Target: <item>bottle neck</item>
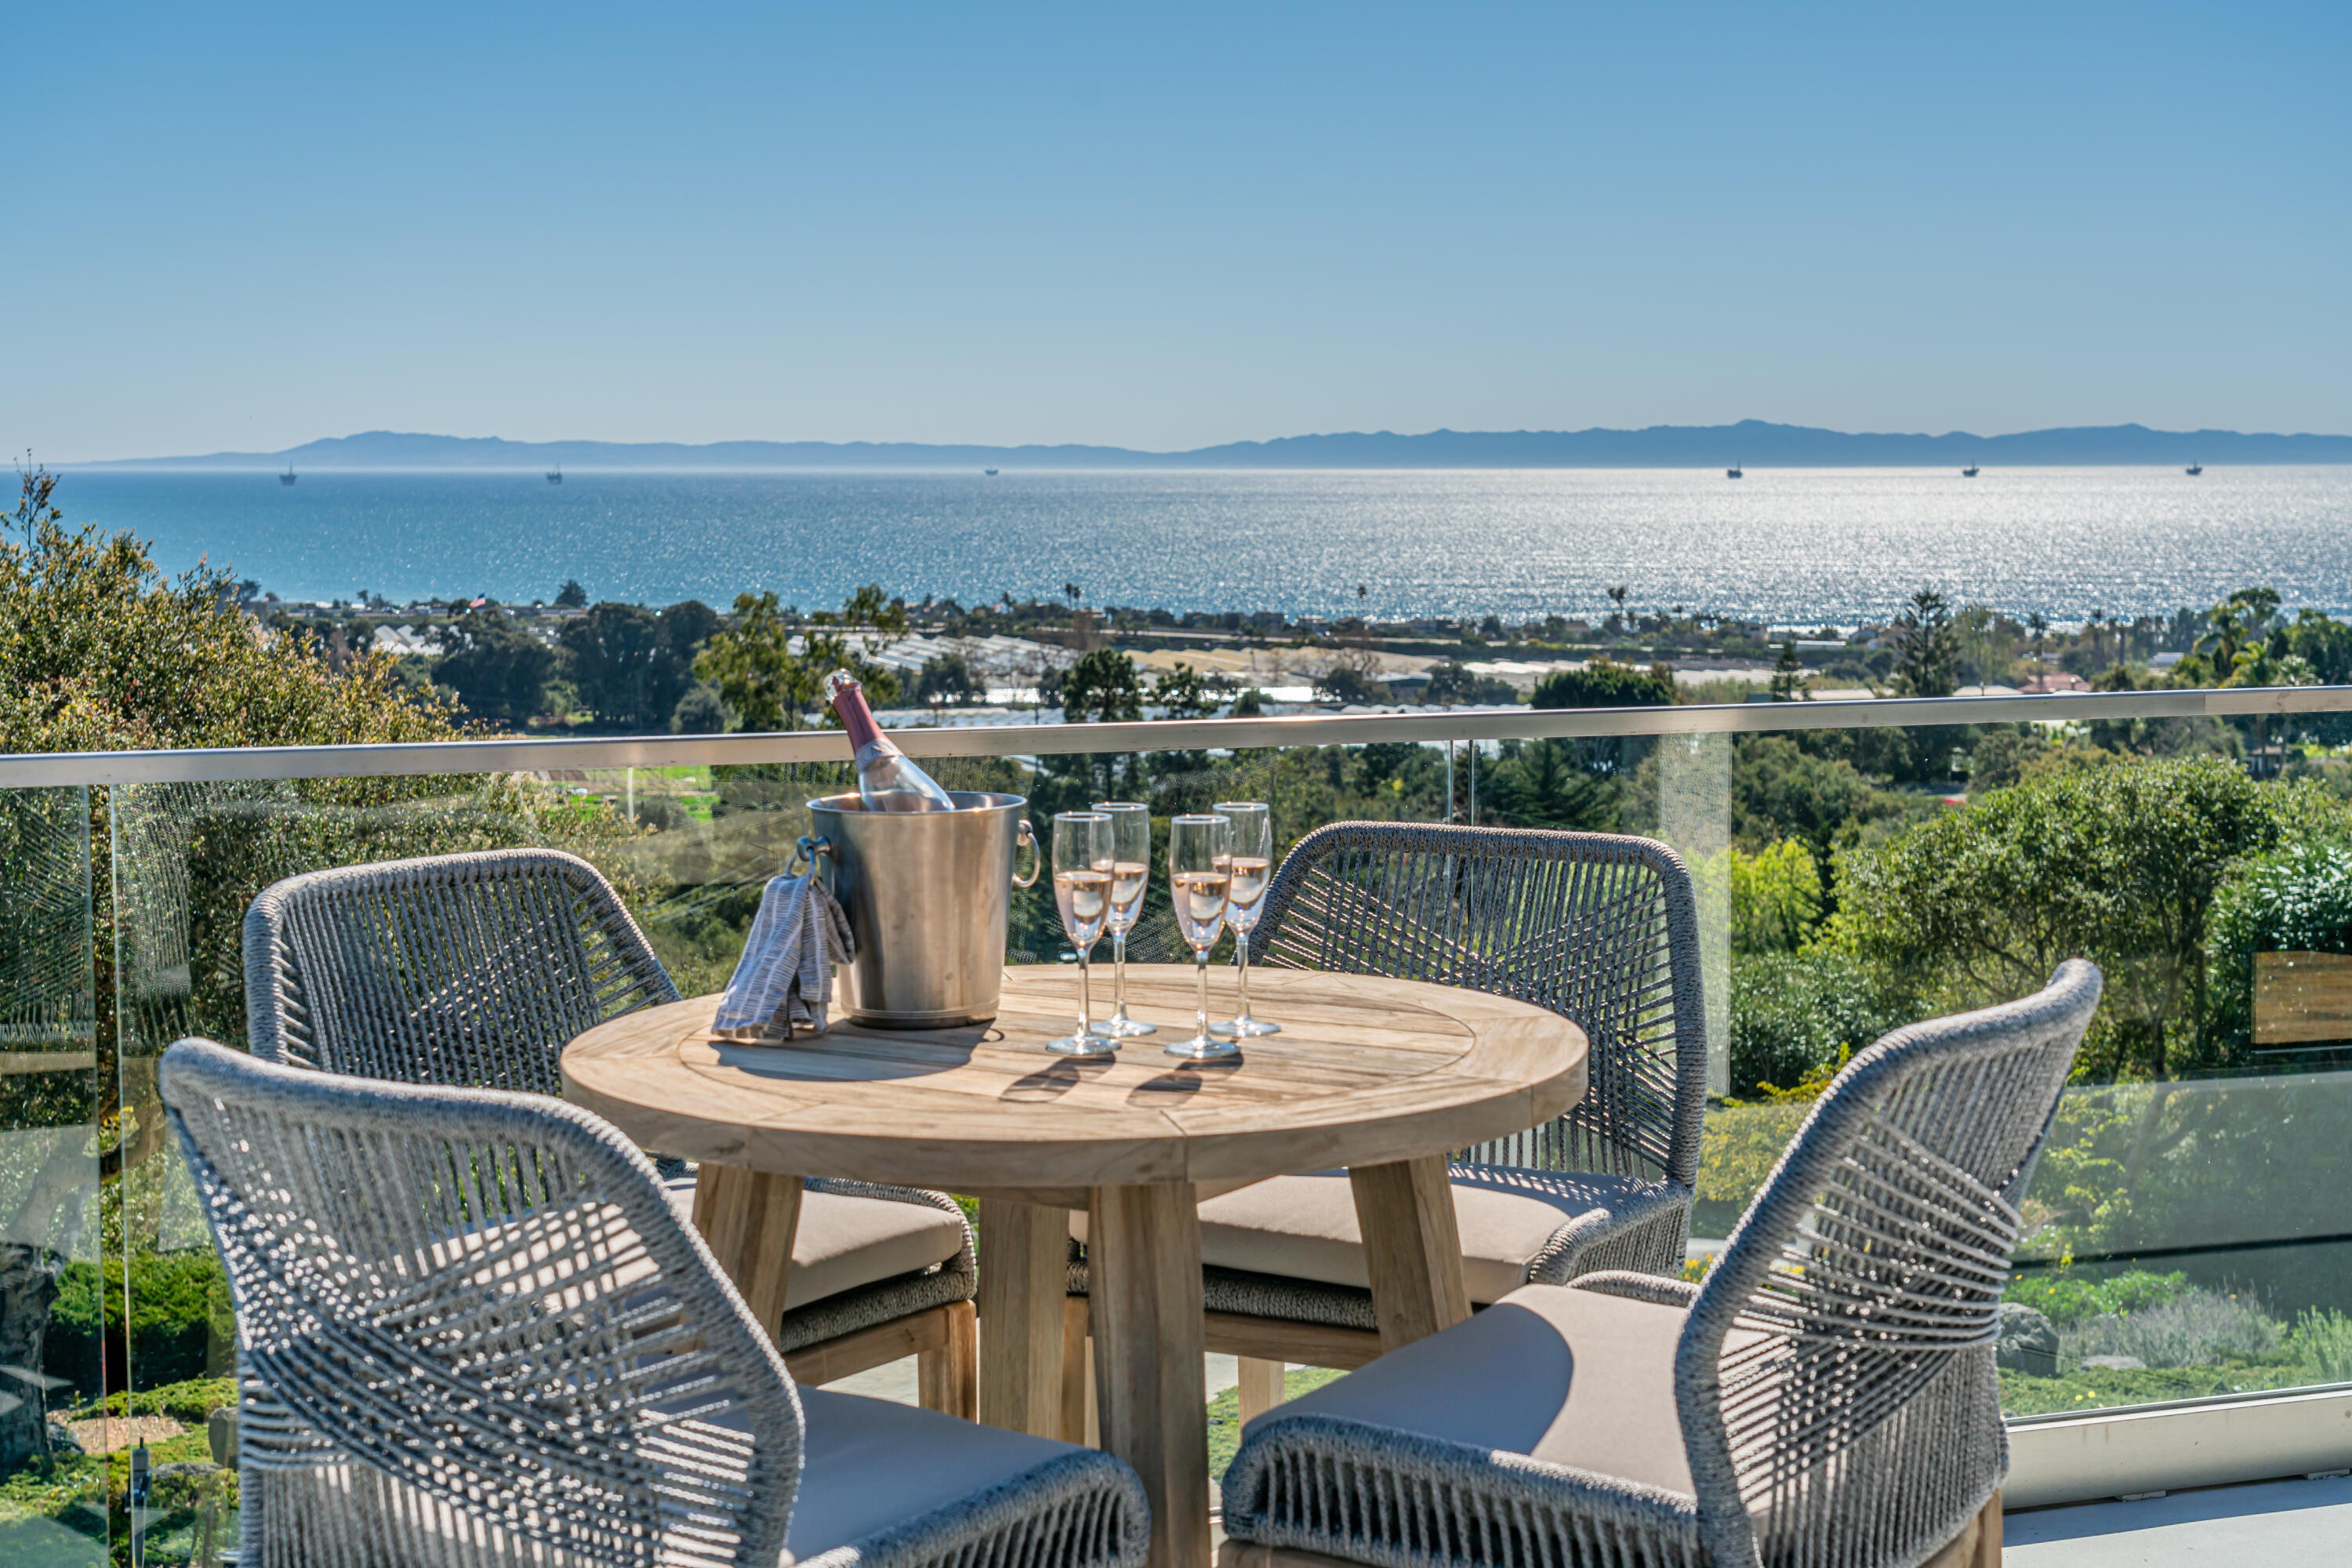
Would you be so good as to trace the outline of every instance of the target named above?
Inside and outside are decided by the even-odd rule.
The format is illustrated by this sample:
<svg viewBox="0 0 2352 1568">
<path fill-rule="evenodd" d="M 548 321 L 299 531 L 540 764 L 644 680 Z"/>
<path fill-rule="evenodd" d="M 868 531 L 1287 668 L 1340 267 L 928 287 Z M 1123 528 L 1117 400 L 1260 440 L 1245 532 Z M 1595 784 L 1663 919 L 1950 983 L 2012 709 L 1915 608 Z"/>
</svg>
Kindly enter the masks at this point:
<svg viewBox="0 0 2352 1568">
<path fill-rule="evenodd" d="M 884 739 L 860 688 L 852 683 L 844 683 L 832 693 L 832 704 L 855 752 Z"/>
</svg>

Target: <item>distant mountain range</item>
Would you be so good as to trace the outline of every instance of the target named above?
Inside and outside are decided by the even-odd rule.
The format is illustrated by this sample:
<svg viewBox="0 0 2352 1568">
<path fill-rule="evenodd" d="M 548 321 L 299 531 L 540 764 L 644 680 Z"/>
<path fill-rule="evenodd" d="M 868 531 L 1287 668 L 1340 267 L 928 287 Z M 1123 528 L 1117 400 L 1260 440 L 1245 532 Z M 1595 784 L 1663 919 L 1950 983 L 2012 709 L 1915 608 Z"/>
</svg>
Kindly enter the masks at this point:
<svg viewBox="0 0 2352 1568">
<path fill-rule="evenodd" d="M 1349 433 L 1302 436 L 1165 453 L 1079 445 L 1007 447 L 923 444 L 736 441 L 700 445 L 578 441 L 532 442 L 377 431 L 315 441 L 283 451 L 116 460 L 72 467 L 107 468 L 478 469 L 797 469 L 818 468 L 1236 468 L 1286 469 L 1748 467 L 1907 467 L 2352 463 L 2352 436 L 2156 431 L 2138 425 L 2039 430 L 1998 436 L 1851 433 L 1748 420 L 1729 426 L 1509 432 Z"/>
</svg>

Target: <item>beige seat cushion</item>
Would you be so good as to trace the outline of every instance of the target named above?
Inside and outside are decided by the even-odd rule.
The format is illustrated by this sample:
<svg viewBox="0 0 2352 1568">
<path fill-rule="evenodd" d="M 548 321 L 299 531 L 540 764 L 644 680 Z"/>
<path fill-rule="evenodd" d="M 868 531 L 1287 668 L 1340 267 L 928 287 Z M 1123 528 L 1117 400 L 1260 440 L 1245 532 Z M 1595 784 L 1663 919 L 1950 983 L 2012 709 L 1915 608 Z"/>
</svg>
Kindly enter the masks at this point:
<svg viewBox="0 0 2352 1568">
<path fill-rule="evenodd" d="M 946 1263 L 958 1256 L 965 1242 L 965 1230 L 961 1215 L 925 1205 L 883 1199 L 813 1191 L 803 1194 L 783 1305 L 787 1312 L 856 1288 Z M 667 1184 L 672 1206 L 690 1226 L 694 1187 L 691 1176 Z"/>
<path fill-rule="evenodd" d="M 1288 1417 L 1311 1414 L 1343 1417 L 1601 1474 L 1689 1496 L 1695 1492 L 1676 1411 L 1673 1381 L 1675 1349 L 1686 1315 L 1684 1310 L 1565 1287 L 1524 1286 L 1455 1327 L 1385 1355 L 1359 1370 L 1277 1407 L 1251 1424 L 1253 1432 Z"/>
<path fill-rule="evenodd" d="M 1276 1177 L 1207 1201 L 1199 1205 L 1204 1265 L 1360 1289 L 1370 1288 L 1350 1185 L 1344 1170 Z M 1652 1184 L 1598 1174 L 1522 1171 L 1505 1167 L 1455 1166 L 1452 1183 L 1469 1295 L 1479 1305 L 1494 1302 L 1526 1283 L 1530 1264 L 1561 1226 L 1597 1209 L 1618 1212 Z M 1073 1215 L 1073 1233 L 1084 1240 L 1086 1215 Z"/>
<path fill-rule="evenodd" d="M 802 1560 L 866 1537 L 1076 1451 L 1071 1446 L 870 1397 L 835 1393 L 803 1385 L 798 1391 L 805 1419 L 804 1467 L 788 1531 L 788 1550 Z"/>
</svg>

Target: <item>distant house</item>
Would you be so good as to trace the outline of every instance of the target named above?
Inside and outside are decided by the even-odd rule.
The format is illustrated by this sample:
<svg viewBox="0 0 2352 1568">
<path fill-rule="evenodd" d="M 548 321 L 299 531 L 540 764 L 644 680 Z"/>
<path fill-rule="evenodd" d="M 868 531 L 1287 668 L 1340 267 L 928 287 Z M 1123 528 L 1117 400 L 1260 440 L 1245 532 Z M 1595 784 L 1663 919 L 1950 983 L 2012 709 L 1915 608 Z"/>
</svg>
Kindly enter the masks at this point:
<svg viewBox="0 0 2352 1568">
<path fill-rule="evenodd" d="M 2084 693 L 2092 690 L 2090 684 L 2081 677 L 2063 671 L 2047 671 L 2036 675 L 2025 681 L 2020 689 L 2021 695 L 2034 695 L 2065 693 Z"/>
</svg>

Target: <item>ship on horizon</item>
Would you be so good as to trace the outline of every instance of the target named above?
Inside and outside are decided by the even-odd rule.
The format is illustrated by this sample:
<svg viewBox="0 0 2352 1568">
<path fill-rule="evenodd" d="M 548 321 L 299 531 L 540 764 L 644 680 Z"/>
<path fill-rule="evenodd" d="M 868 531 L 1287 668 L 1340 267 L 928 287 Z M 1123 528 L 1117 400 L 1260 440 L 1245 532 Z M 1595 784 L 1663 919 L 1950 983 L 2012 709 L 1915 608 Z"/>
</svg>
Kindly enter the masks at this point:
<svg viewBox="0 0 2352 1568">
<path fill-rule="evenodd" d="M 2186 474 L 2190 477 L 2196 477 L 2200 476 L 2204 470 L 2201 463 L 2193 462 L 2184 469 Z"/>
<path fill-rule="evenodd" d="M 278 475 L 281 485 L 291 486 L 297 483 L 297 476 L 290 462 L 285 473 Z"/>
<path fill-rule="evenodd" d="M 549 484 L 561 485 L 563 481 L 559 462 L 552 470 L 546 472 L 545 478 Z"/>
<path fill-rule="evenodd" d="M 1726 469 L 1726 478 L 1733 479 L 1739 479 L 1744 478 L 1744 469 L 1739 464 L 1736 463 Z"/>
<path fill-rule="evenodd" d="M 1978 466 L 1971 464 L 1961 470 L 1961 477 L 1972 479 L 1979 476 L 1979 470 Z"/>
</svg>

